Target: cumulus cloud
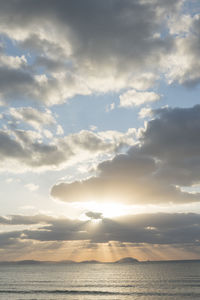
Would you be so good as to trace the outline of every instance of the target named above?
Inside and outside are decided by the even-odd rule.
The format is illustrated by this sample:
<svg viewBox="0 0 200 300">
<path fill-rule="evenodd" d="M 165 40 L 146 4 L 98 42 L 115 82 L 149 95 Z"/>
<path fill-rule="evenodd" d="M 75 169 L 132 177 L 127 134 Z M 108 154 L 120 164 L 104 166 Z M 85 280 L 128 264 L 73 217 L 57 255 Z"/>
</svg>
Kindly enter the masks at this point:
<svg viewBox="0 0 200 300">
<path fill-rule="evenodd" d="M 186 190 L 181 189 L 182 186 L 191 186 L 200 182 L 200 164 L 199 149 L 200 105 L 191 108 L 165 108 L 154 111 L 155 117 L 147 123 L 144 129 L 140 130 L 139 139 L 139 143 L 131 147 L 127 153 L 118 155 L 111 160 L 105 161 L 98 165 L 96 176 L 83 181 L 77 181 L 70 183 L 62 182 L 52 187 L 51 194 L 52 196 L 64 201 L 87 201 L 94 198 L 100 201 L 107 201 L 108 198 L 130 203 L 155 203 L 170 202 L 179 203 L 200 201 L 200 193 L 187 193 Z"/>
<path fill-rule="evenodd" d="M 167 62 L 168 66 L 168 72 L 167 76 L 170 83 L 176 81 L 180 83 L 190 87 L 199 84 L 200 80 L 200 73 L 199 71 L 200 67 L 198 58 L 200 53 L 199 47 L 200 39 L 199 26 L 200 28 L 200 18 L 199 14 L 196 14 L 192 17 L 187 15 L 182 18 L 182 23 L 185 24 L 181 26 L 181 20 L 176 22 L 177 26 L 174 26 L 175 29 L 180 31 L 182 29 L 185 33 L 177 36 L 175 42 L 175 51 L 169 55 Z"/>
<path fill-rule="evenodd" d="M 160 99 L 160 95 L 159 95 L 154 92 L 139 92 L 135 90 L 130 90 L 120 96 L 120 106 L 122 107 L 126 107 L 137 106 L 150 102 L 158 101 Z"/>
<path fill-rule="evenodd" d="M 16 1 L 12 0 L 8 3 L 1 2 L 0 23 L 1 27 L 0 34 L 5 35 L 24 53 L 20 56 L 9 55 L 5 53 L 5 46 L 0 49 L 0 73 L 1 103 L 17 100 L 36 100 L 48 105 L 52 105 L 62 103 L 76 95 L 89 95 L 96 92 L 107 92 L 112 91 L 119 92 L 123 89 L 129 89 L 128 94 L 122 95 L 121 106 L 139 105 L 147 101 L 159 100 L 159 96 L 147 91 L 148 98 L 144 91 L 152 87 L 158 79 L 160 74 L 167 78 L 170 83 L 176 81 L 190 86 L 199 83 L 199 67 L 198 63 L 199 51 L 199 15 L 188 11 L 187 15 L 181 8 L 184 1 L 141 1 L 137 0 L 113 1 L 94 1 L 88 0 L 83 2 L 73 3 L 62 0 L 55 2 L 46 0 L 41 3 L 31 0 L 28 5 L 25 0 Z M 130 94 L 135 90 L 142 90 L 144 95 L 138 93 L 136 102 Z M 32 57 L 31 61 L 28 57 Z"/>
<path fill-rule="evenodd" d="M 168 19 L 179 11 L 181 1 L 170 1 L 167 6 L 165 1 L 142 1 L 136 0 L 114 1 L 80 1 L 76 3 L 60 0 L 56 2 L 46 0 L 41 3 L 32 0 L 28 3 L 24 0 L 1 3 L 1 34 L 6 35 L 20 47 L 25 54 L 34 55 L 35 59 L 24 67 L 20 65 L 20 60 L 26 62 L 26 57 L 8 57 L 7 61 L 18 61 L 18 69 L 1 70 L 0 82 L 2 97 L 5 101 L 17 98 L 36 99 L 48 105 L 63 103 L 66 99 L 78 94 L 84 95 L 96 92 L 118 91 L 123 88 L 147 89 L 155 82 L 157 75 L 153 74 L 159 70 L 161 61 L 173 48 L 173 37 L 169 35 L 162 36 L 162 30 L 167 28 Z M 3 75 L 9 79 L 9 88 L 3 80 Z M 44 70 L 42 74 L 40 69 Z"/>
<path fill-rule="evenodd" d="M 27 66 L 27 61 L 24 55 L 20 57 L 18 56 L 12 56 L 6 55 L 6 54 L 2 52 L 2 54 L 0 51 L 0 66 L 2 67 L 6 67 L 10 69 L 18 69 Z"/>
<path fill-rule="evenodd" d="M 121 106 L 139 105 L 147 101 L 154 101 L 159 100 L 159 96 L 147 91 L 148 98 L 144 91 L 151 88 L 159 78 L 160 73 L 168 78 L 169 82 L 177 81 L 181 84 L 191 85 L 199 82 L 198 48 L 199 40 L 199 16 L 189 12 L 185 14 L 181 7 L 184 1 L 147 1 L 131 0 L 119 1 L 93 1 L 89 0 L 76 3 L 60 0 L 56 2 L 46 0 L 41 3 L 31 0 L 28 5 L 25 0 L 16 1 L 12 0 L 9 4 L 2 2 L 0 15 L 2 20 L 0 34 L 5 35 L 23 52 L 22 56 L 7 55 L 3 46 L 0 52 L 0 73 L 1 103 L 17 100 L 36 100 L 48 105 L 52 105 L 62 103 L 76 95 L 87 95 L 97 92 L 107 92 L 112 91 L 119 92 L 123 89 L 131 89 L 127 93 L 122 95 Z M 132 100 L 134 95 L 128 95 L 135 90 L 142 90 L 144 95 L 138 94 L 137 100 Z M 31 61 L 28 57 L 32 57 Z"/>
<path fill-rule="evenodd" d="M 1 87 L 0 97 L 1 103 L 5 105 L 11 101 L 33 101 L 41 102 L 48 106 L 63 103 L 65 99 L 70 98 L 77 94 L 86 95 L 91 93 L 87 86 L 78 75 L 73 74 L 68 71 L 57 74 L 49 74 L 45 73 L 41 74 L 34 72 L 32 68 L 28 68 L 18 67 L 19 63 L 24 62 L 24 59 L 22 60 L 10 56 L 6 65 L 1 65 L 0 61 L 0 89 Z M 0 59 L 3 61 L 3 58 Z M 10 63 L 9 67 L 8 63 Z"/>
<path fill-rule="evenodd" d="M 143 90 L 143 91 L 151 88 L 159 78 L 157 74 L 153 73 L 143 73 L 138 75 L 134 77 L 133 76 L 132 84 L 131 84 L 133 88 L 135 88 L 137 90 Z"/>
<path fill-rule="evenodd" d="M 18 121 L 20 121 L 28 124 L 37 130 L 41 130 L 42 126 L 48 126 L 55 125 L 56 123 L 56 121 L 52 113 L 49 109 L 45 109 L 45 111 L 44 112 L 31 107 L 21 107 L 19 108 L 10 108 L 8 114 L 6 114 L 6 117 L 10 117 L 15 120 Z"/>
<path fill-rule="evenodd" d="M 142 118 L 151 117 L 152 115 L 152 109 L 148 107 L 146 107 L 142 108 L 139 112 L 139 117 Z"/>
<path fill-rule="evenodd" d="M 142 142 L 142 149 L 143 153 L 147 153 L 160 160 L 160 169 L 158 173 L 158 177 L 160 176 L 173 182 L 178 185 L 191 185 L 199 182 L 199 140 L 198 135 L 200 123 L 199 124 L 200 106 L 198 105 L 191 108 L 174 108 L 176 109 L 166 108 L 160 109 L 154 112 L 159 116 L 154 120 L 150 121 L 141 138 Z"/>
<path fill-rule="evenodd" d="M 57 123 L 56 117 L 54 115 L 51 110 L 46 108 L 42 109 L 36 109 L 32 107 L 11 107 L 10 109 L 6 110 L 1 114 L 1 118 L 4 124 L 3 128 L 5 132 L 7 128 L 7 132 L 11 136 L 16 138 L 20 142 L 26 143 L 27 142 L 31 143 L 32 138 L 32 142 L 36 140 L 42 142 L 43 138 L 46 138 L 52 141 L 54 136 L 60 136 L 64 134 L 64 131 L 61 125 Z"/>
<path fill-rule="evenodd" d="M 10 127 L 12 129 L 0 129 L 0 155 L 1 161 L 0 165 L 1 171 L 22 172 L 29 170 L 43 170 L 55 168 L 62 168 L 79 160 L 94 159 L 101 155 L 112 155 L 120 150 L 125 145 L 129 145 L 134 143 L 135 131 L 130 130 L 126 133 L 122 133 L 114 131 L 101 132 L 97 133 L 90 131 L 83 130 L 77 133 L 71 134 L 67 136 L 50 138 L 50 141 L 45 141 L 39 132 L 28 130 L 24 130 Z M 34 127 L 39 127 L 43 125 L 54 123 L 55 121 L 50 113 L 44 114 L 33 109 L 26 108 L 28 109 L 11 110 L 15 118 L 24 120 Z M 43 130 L 43 134 L 52 137 L 51 132 Z M 41 118 L 44 120 L 40 122 Z"/>
</svg>

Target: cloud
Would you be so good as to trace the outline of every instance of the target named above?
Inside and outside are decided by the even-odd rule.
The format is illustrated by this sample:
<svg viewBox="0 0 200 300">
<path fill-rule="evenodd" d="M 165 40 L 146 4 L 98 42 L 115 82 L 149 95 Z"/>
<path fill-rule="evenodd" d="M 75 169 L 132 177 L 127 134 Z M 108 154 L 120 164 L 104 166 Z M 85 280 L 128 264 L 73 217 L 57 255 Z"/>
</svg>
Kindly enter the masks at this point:
<svg viewBox="0 0 200 300">
<path fill-rule="evenodd" d="M 18 138 L 18 140 L 22 139 L 27 141 L 26 135 L 32 135 L 32 139 L 37 139 L 41 142 L 43 138 L 47 138 L 53 141 L 53 136 L 58 135 L 63 135 L 64 133 L 62 126 L 58 124 L 56 119 L 54 115 L 51 110 L 46 108 L 42 110 L 36 109 L 32 107 L 11 107 L 10 109 L 6 110 L 2 113 L 1 117 L 4 123 L 4 129 L 8 127 L 9 134 L 12 135 L 11 131 L 15 131 L 16 138 Z M 28 130 L 29 126 L 32 130 Z M 16 128 L 24 128 L 19 130 Z"/>
<path fill-rule="evenodd" d="M 24 123 L 28 124 L 34 128 L 34 129 L 41 130 L 42 126 L 48 126 L 55 125 L 56 123 L 56 121 L 52 114 L 52 113 L 49 109 L 45 109 L 45 111 L 44 112 L 31 107 L 22 107 L 18 108 L 10 108 L 7 114 L 7 118 L 8 117 L 10 116 L 13 120 L 18 121 L 24 122 Z"/>
<path fill-rule="evenodd" d="M 142 144 L 141 151 L 159 160 L 159 168 L 156 176 L 168 181 L 172 184 L 181 185 L 190 185 L 198 183 L 200 178 L 199 175 L 199 152 L 200 146 L 198 137 L 200 128 L 199 115 L 200 117 L 200 106 L 198 105 L 191 108 L 167 108 L 159 109 L 155 111 L 157 118 L 148 122 L 146 129 L 142 134 L 141 139 Z"/>
<path fill-rule="evenodd" d="M 39 101 L 48 106 L 62 103 L 76 95 L 89 95 L 95 93 L 103 93 L 111 91 L 118 92 L 129 90 L 121 96 L 121 106 L 130 106 L 158 100 L 159 96 L 152 92 L 143 91 L 153 87 L 155 83 L 160 77 L 167 78 L 169 83 L 176 82 L 190 86 L 200 83 L 199 66 L 198 62 L 199 52 L 199 16 L 191 11 L 185 12 L 181 8 L 185 1 L 150 1 L 128 0 L 122 1 L 90 0 L 76 3 L 60 0 L 56 2 L 44 0 L 42 5 L 37 1 L 30 0 L 28 6 L 25 0 L 16 1 L 12 0 L 7 4 L 2 2 L 0 16 L 2 20 L 0 34 L 8 38 L 22 54 L 21 56 L 7 55 L 5 46 L 0 49 L 0 74 L 1 102 L 5 104 L 10 101 L 23 100 Z M 137 98 L 135 94 L 137 89 Z"/>
<path fill-rule="evenodd" d="M 161 63 L 166 55 L 173 49 L 173 35 L 162 35 L 163 30 L 167 30 L 169 16 L 177 15 L 182 1 L 169 1 L 167 5 L 164 1 L 150 1 L 126 0 L 108 1 L 88 0 L 76 3 L 60 0 L 56 2 L 47 0 L 41 2 L 30 0 L 27 6 L 26 0 L 21 0 L 16 2 L 12 0 L 8 3 L 1 3 L 1 34 L 6 35 L 24 53 L 24 59 L 29 54 L 33 57 L 31 61 L 27 59 L 28 63 L 24 66 L 19 65 L 18 69 L 10 68 L 7 75 L 10 89 L 2 81 L 2 99 L 5 101 L 24 98 L 40 101 L 48 105 L 62 103 L 77 94 L 86 95 L 96 92 L 120 91 L 125 88 L 147 89 L 155 82 L 157 76 L 153 72 L 159 72 Z M 8 60 L 20 60 L 20 58 L 9 56 Z M 3 69 L 0 69 L 0 80 L 4 74 Z"/>
<path fill-rule="evenodd" d="M 168 72 L 167 76 L 170 83 L 176 81 L 186 86 L 191 87 L 200 83 L 200 73 L 199 69 L 200 69 L 199 59 L 198 59 L 200 52 L 199 48 L 200 38 L 199 28 L 200 24 L 200 18 L 199 14 L 195 14 L 193 17 L 186 15 L 181 18 L 181 20 L 176 21 L 177 26 L 171 27 L 180 31 L 183 27 L 184 34 L 180 34 L 176 37 L 175 44 L 175 49 L 174 53 L 171 53 L 166 61 L 168 65 Z"/>
<path fill-rule="evenodd" d="M 115 109 L 115 104 L 113 101 L 113 103 L 106 105 L 106 111 L 107 113 Z"/>
<path fill-rule="evenodd" d="M 33 95 L 34 85 L 37 84 L 35 81 L 34 77 L 28 72 L 24 70 L 20 69 L 16 69 L 14 68 L 12 69 L 4 67 L 0 67 L 0 87 L 1 91 L 0 98 L 1 101 L 4 101 L 8 99 L 12 99 L 16 100 L 21 97 L 24 99 L 29 96 Z"/>
<path fill-rule="evenodd" d="M 159 96 L 152 92 L 144 92 L 153 86 L 161 75 L 171 83 L 175 81 L 190 86 L 199 83 L 199 67 L 198 63 L 199 51 L 199 16 L 190 11 L 186 14 L 181 7 L 185 1 L 141 1 L 137 0 L 113 1 L 109 0 L 95 1 L 88 0 L 76 3 L 60 0 L 56 2 L 44 0 L 42 5 L 37 1 L 30 0 L 28 6 L 25 0 L 16 1 L 12 0 L 9 4 L 2 3 L 0 15 L 1 34 L 9 38 L 22 53 L 21 57 L 5 54 L 6 47 L 2 47 L 0 54 L 0 74 L 1 102 L 5 104 L 10 101 L 23 100 L 35 100 L 49 106 L 62 103 L 76 95 L 89 95 L 95 93 L 103 93 L 111 91 L 120 92 L 125 89 L 129 91 L 121 95 L 121 106 L 139 105 L 146 102 L 159 100 Z M 136 98 L 136 90 L 144 93 L 137 92 Z"/>
<path fill-rule="evenodd" d="M 145 118 L 153 116 L 152 115 L 152 109 L 148 107 L 145 107 L 141 109 L 139 113 L 139 117 L 142 119 Z"/>
<path fill-rule="evenodd" d="M 200 161 L 199 150 L 200 110 L 200 105 L 189 108 L 165 108 L 154 111 L 154 119 L 147 122 L 145 128 L 139 131 L 139 138 L 138 143 L 131 147 L 126 154 L 117 154 L 113 159 L 102 162 L 97 167 L 97 172 L 96 176 L 83 181 L 63 182 L 53 186 L 51 191 L 51 195 L 63 201 L 71 202 L 75 201 L 88 201 L 94 198 L 101 202 L 110 199 L 136 204 L 153 203 L 180 203 L 195 202 L 200 200 L 200 193 L 188 193 L 181 186 L 191 186 L 200 182 Z"/>
<path fill-rule="evenodd" d="M 57 169 L 63 168 L 67 165 L 88 159 L 91 159 L 91 153 L 93 160 L 102 155 L 112 155 L 120 150 L 124 145 L 128 145 L 134 143 L 134 138 L 135 132 L 128 131 L 127 133 L 122 133 L 114 131 L 101 132 L 97 133 L 90 131 L 83 130 L 77 133 L 71 134 L 67 136 L 52 138 L 52 134 L 50 131 L 42 130 L 44 137 L 44 139 L 40 133 L 30 130 L 26 130 L 18 129 L 14 126 L 10 126 L 10 129 L 0 130 L 0 155 L 1 161 L 0 165 L 1 171 L 22 172 L 29 170 L 36 171 L 40 171 L 54 168 Z M 32 126 L 40 129 L 42 126 L 54 124 L 55 121 L 51 113 L 47 111 L 46 115 L 43 113 L 30 108 L 23 108 L 19 109 L 11 109 L 11 116 L 17 120 L 21 120 L 26 122 Z M 50 137 L 50 141 L 45 140 L 45 136 Z"/>
<path fill-rule="evenodd" d="M 103 218 L 103 217 L 102 213 L 89 211 L 84 214 L 91 219 L 98 219 L 96 220 L 101 219 Z"/>
<path fill-rule="evenodd" d="M 141 90 L 142 91 L 152 88 L 157 80 L 159 79 L 158 75 L 155 73 L 141 73 L 143 74 L 138 74 L 134 77 L 133 77 L 131 85 L 133 85 L 131 86 L 137 90 Z"/>
<path fill-rule="evenodd" d="M 24 68 L 23 66 L 19 68 L 15 67 L 15 60 L 17 64 L 20 59 L 17 60 L 15 57 L 9 56 L 9 61 L 12 67 L 6 65 L 0 66 L 0 86 L 1 90 L 0 97 L 1 103 L 5 105 L 6 104 L 12 101 L 32 101 L 41 102 L 48 106 L 63 103 L 65 99 L 70 98 L 77 94 L 87 95 L 91 93 L 85 84 L 84 86 L 82 79 L 76 75 L 68 72 L 68 71 L 57 74 L 39 74 L 29 67 Z"/>
<path fill-rule="evenodd" d="M 27 66 L 27 61 L 24 55 L 20 57 L 18 56 L 10 56 L 6 55 L 2 52 L 0 52 L 0 67 L 7 67 L 9 69 L 13 69 L 13 70 L 22 68 Z"/>
<path fill-rule="evenodd" d="M 91 214 L 91 219 L 102 219 L 95 228 L 95 231 L 90 220 L 86 221 L 74 220 L 63 218 L 56 218 L 44 215 L 26 216 L 17 215 L 9 217 L 9 223 L 8 218 L 2 217 L 0 219 L 0 224 L 8 224 L 11 228 L 15 224 L 26 224 L 27 226 L 38 223 L 38 229 L 26 229 L 1 233 L 1 248 L 17 241 L 32 241 L 30 240 L 47 242 L 52 241 L 72 241 L 77 240 L 81 241 L 88 240 L 94 243 L 106 243 L 110 241 L 114 241 L 126 243 L 169 244 L 194 244 L 199 242 L 200 224 L 200 218 L 199 214 L 189 213 L 178 213 L 174 214 L 164 213 L 160 213 L 136 215 L 132 215 L 115 218 L 114 220 L 103 218 L 99 215 Z"/>
<path fill-rule="evenodd" d="M 134 243 L 162 244 L 175 244 L 194 243 L 199 240 L 198 236 L 200 231 L 199 218 L 199 214 L 170 214 L 159 213 L 155 214 L 148 214 L 129 216 L 119 217 L 115 220 L 105 219 L 100 223 L 99 228 L 92 240 L 94 242 L 103 242 L 114 241 Z"/>
<path fill-rule="evenodd" d="M 25 185 L 26 188 L 33 192 L 34 191 L 38 190 L 39 186 L 35 184 L 31 183 L 29 183 Z"/>
<path fill-rule="evenodd" d="M 120 96 L 120 107 L 128 107 L 137 106 L 150 102 L 152 102 L 160 100 L 160 95 L 157 94 L 153 92 L 139 92 L 134 90 L 130 90 Z"/>
<path fill-rule="evenodd" d="M 35 216 L 22 215 L 0 216 L 0 224 L 5 226 L 5 231 L 0 232 L 0 240 L 1 260 L 31 259 L 48 260 L 53 260 L 70 259 L 72 253 L 76 252 L 74 257 L 77 261 L 77 255 L 79 251 L 83 254 L 85 248 L 90 251 L 95 250 L 102 249 L 106 252 L 111 247 L 115 247 L 115 252 L 121 248 L 125 248 L 124 255 L 128 255 L 126 251 L 139 251 L 139 256 L 148 249 L 148 254 L 145 259 L 156 259 L 163 258 L 163 253 L 168 259 L 170 256 L 170 248 L 174 253 L 173 259 L 187 258 L 189 254 L 193 258 L 198 258 L 200 245 L 199 241 L 200 227 L 200 215 L 193 213 L 154 213 L 152 214 L 128 215 L 110 219 L 99 216 L 101 219 L 98 223 L 94 223 L 93 217 L 86 221 L 76 220 L 72 220 L 62 217 L 55 217 L 44 215 L 33 215 Z M 158 247 L 162 253 L 160 258 L 158 251 Z M 66 248 L 68 254 L 66 257 Z"/>
</svg>

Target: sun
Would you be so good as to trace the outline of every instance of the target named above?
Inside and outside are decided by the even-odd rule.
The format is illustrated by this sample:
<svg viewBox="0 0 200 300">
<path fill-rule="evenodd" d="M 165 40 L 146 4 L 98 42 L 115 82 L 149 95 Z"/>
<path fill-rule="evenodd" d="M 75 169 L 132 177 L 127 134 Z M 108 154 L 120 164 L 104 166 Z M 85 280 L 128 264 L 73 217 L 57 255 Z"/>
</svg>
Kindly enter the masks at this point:
<svg viewBox="0 0 200 300">
<path fill-rule="evenodd" d="M 81 203 L 81 205 L 84 209 L 88 211 L 101 213 L 103 218 L 112 218 L 128 214 L 130 210 L 130 208 L 129 206 L 118 203 L 112 202 L 113 201 L 102 202 L 96 201 L 94 200 L 92 201 Z M 96 219 L 92 219 L 97 221 L 99 220 L 97 217 Z"/>
<path fill-rule="evenodd" d="M 92 224 L 97 225 L 101 223 L 102 221 L 102 219 L 93 219 L 91 218 L 90 220 Z"/>
</svg>

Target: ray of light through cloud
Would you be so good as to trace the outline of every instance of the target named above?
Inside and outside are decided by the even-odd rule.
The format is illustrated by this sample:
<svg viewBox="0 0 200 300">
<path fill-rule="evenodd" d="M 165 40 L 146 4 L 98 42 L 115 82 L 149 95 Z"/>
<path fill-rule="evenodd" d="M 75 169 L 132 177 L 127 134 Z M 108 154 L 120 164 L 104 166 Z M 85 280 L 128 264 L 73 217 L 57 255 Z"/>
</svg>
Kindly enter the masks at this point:
<svg viewBox="0 0 200 300">
<path fill-rule="evenodd" d="M 6 1 L 0 0 L 0 195 L 1 203 L 0 226 L 0 246 L 1 260 L 18 260 L 22 259 L 57 260 L 71 259 L 77 261 L 88 259 L 111 261 L 124 257 L 133 256 L 141 260 L 159 260 L 199 258 L 200 206 L 200 105 L 199 100 L 200 78 L 200 6 L 197 0 L 182 1 L 148 0 L 94 0 L 74 1 L 32 0 Z"/>
</svg>

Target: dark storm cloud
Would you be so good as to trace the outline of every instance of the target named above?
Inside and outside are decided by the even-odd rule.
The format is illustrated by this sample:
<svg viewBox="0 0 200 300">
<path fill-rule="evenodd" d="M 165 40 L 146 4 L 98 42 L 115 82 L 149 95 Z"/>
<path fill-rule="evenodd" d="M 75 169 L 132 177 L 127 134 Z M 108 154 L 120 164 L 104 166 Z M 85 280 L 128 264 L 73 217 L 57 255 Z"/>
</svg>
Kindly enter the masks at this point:
<svg viewBox="0 0 200 300">
<path fill-rule="evenodd" d="M 81 182 L 63 183 L 53 186 L 51 193 L 52 196 L 64 201 L 84 201 L 88 199 L 98 198 L 103 201 L 109 198 L 131 203 L 150 203 L 169 202 L 180 203 L 196 201 L 200 201 L 200 193 L 194 194 L 183 192 L 180 186 L 190 186 L 193 184 L 198 184 L 200 180 L 200 141 L 199 137 L 200 127 L 200 105 L 191 108 L 165 108 L 154 111 L 155 118 L 147 123 L 146 128 L 140 132 L 139 144 L 130 148 L 126 154 L 117 155 L 114 159 L 100 163 L 97 168 L 97 176 Z"/>
</svg>

